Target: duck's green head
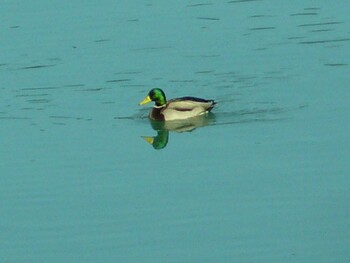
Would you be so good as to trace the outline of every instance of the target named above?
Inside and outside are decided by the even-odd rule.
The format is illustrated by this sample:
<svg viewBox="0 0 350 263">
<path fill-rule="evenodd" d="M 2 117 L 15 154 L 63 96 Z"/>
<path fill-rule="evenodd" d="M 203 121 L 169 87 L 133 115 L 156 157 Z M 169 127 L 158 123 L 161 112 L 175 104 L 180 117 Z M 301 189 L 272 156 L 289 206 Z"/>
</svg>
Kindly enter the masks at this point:
<svg viewBox="0 0 350 263">
<path fill-rule="evenodd" d="M 165 94 L 162 90 L 158 88 L 154 88 L 149 92 L 147 97 L 139 103 L 139 105 L 143 105 L 148 103 L 152 101 L 154 101 L 157 107 L 158 106 L 162 106 L 166 104 L 166 99 Z"/>
</svg>

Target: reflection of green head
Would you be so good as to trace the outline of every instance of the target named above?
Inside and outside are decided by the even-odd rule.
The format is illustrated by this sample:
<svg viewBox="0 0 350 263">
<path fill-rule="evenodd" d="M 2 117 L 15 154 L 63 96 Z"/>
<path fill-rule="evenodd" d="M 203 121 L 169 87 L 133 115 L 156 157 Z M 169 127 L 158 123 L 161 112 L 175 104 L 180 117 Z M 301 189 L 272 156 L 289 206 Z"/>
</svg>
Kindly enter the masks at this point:
<svg viewBox="0 0 350 263">
<path fill-rule="evenodd" d="M 151 90 L 148 95 L 152 101 L 154 101 L 157 106 L 162 106 L 166 104 L 166 98 L 165 94 L 162 89 L 157 88 L 155 88 Z"/>
<path fill-rule="evenodd" d="M 169 132 L 165 130 L 159 130 L 161 131 L 157 131 L 157 136 L 153 137 L 143 137 L 146 141 L 152 145 L 154 149 L 159 150 L 165 148 L 168 142 Z"/>
<path fill-rule="evenodd" d="M 154 139 L 153 145 L 154 149 L 158 149 L 157 150 L 165 148 L 168 142 L 168 137 L 169 133 L 170 132 L 162 130 L 164 131 L 159 131 L 158 130 L 157 135 Z"/>
</svg>

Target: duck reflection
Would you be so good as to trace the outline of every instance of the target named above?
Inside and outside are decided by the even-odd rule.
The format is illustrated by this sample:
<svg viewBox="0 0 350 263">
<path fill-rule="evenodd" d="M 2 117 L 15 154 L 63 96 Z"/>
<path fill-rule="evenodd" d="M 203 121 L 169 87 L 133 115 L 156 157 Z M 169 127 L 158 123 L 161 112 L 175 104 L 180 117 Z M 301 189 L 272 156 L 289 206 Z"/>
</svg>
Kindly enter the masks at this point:
<svg viewBox="0 0 350 263">
<path fill-rule="evenodd" d="M 197 128 L 206 126 L 215 121 L 215 117 L 213 113 L 209 113 L 204 115 L 191 118 L 183 120 L 169 121 L 156 121 L 150 120 L 150 123 L 153 130 L 157 131 L 156 136 L 141 136 L 145 141 L 152 145 L 154 149 L 159 150 L 164 148 L 167 146 L 169 139 L 169 132 L 176 132 L 180 133 L 185 132 L 192 132 Z"/>
</svg>

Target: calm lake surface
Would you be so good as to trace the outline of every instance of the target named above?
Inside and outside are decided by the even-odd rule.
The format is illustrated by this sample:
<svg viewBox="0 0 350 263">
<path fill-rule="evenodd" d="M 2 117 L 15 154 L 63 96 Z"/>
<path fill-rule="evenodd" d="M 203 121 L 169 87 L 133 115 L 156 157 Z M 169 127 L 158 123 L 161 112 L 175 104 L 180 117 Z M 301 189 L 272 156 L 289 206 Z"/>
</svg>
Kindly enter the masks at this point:
<svg viewBox="0 0 350 263">
<path fill-rule="evenodd" d="M 207 1 L 42 1 L 6 1 L 1 2 L 0 115 L 0 200 L 0 262 L 265 262 L 350 262 L 350 88 L 350 2 L 318 0 L 276 1 L 259 0 Z M 217 100 L 218 104 L 210 116 L 170 127 L 160 127 L 146 119 L 150 107 L 141 107 L 137 104 L 154 87 L 162 88 L 168 97 L 195 96 Z M 153 146 L 144 140 L 154 138 Z"/>
</svg>

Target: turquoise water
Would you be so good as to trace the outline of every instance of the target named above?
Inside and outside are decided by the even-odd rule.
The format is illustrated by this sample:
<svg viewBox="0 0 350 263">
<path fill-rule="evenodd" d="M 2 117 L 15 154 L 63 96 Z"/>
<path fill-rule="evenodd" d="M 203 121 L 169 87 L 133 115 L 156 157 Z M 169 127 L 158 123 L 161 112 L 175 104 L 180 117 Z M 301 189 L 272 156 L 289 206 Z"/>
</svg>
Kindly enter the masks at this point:
<svg viewBox="0 0 350 263">
<path fill-rule="evenodd" d="M 1 136 L 0 189 L 0 259 L 4 262 L 350 262 L 349 154 L 350 128 L 349 84 L 350 34 L 348 1 L 252 1 L 180 1 L 173 3 L 158 1 L 36 1 L 32 3 L 13 0 L 1 4 L 0 113 Z M 147 120 L 149 108 L 136 105 L 154 87 L 161 87 L 169 97 L 194 96 L 218 100 L 218 105 L 208 117 L 173 127 L 158 127 Z M 144 136 L 156 138 L 161 146 L 151 145 L 144 140 Z"/>
</svg>

